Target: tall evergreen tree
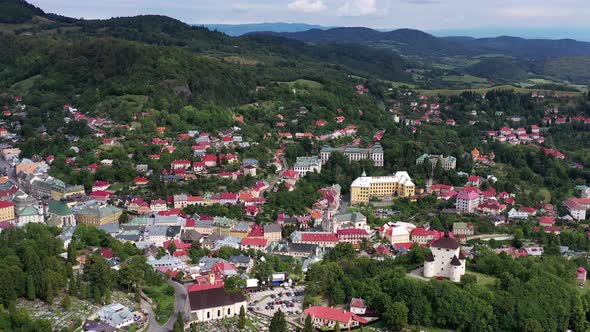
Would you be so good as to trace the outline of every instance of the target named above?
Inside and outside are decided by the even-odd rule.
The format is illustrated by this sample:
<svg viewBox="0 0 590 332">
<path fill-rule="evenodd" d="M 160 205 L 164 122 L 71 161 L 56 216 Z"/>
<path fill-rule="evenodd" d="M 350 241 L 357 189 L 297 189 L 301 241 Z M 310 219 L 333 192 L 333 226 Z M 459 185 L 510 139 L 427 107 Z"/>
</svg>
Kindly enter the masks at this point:
<svg viewBox="0 0 590 332">
<path fill-rule="evenodd" d="M 245 328 L 246 322 L 246 316 L 244 306 L 242 306 L 240 307 L 238 323 L 238 328 L 241 330 Z"/>
<path fill-rule="evenodd" d="M 304 327 L 302 332 L 314 332 L 314 329 L 311 317 L 311 315 L 307 315 L 305 320 Z"/>
<path fill-rule="evenodd" d="M 269 328 L 269 332 L 286 332 L 287 330 L 287 324 L 284 313 L 280 310 L 278 310 L 273 316 L 270 323 Z"/>
<path fill-rule="evenodd" d="M 26 291 L 28 300 L 34 300 L 36 297 L 36 293 L 35 284 L 32 276 L 31 275 L 27 275 Z"/>
</svg>

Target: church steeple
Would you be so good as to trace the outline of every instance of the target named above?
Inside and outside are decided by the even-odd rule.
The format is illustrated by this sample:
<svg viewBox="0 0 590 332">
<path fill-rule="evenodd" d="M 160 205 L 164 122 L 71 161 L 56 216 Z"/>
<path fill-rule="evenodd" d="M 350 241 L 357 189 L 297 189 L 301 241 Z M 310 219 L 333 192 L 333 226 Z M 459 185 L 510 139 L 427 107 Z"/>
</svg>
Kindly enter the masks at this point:
<svg viewBox="0 0 590 332">
<path fill-rule="evenodd" d="M 365 177 L 367 176 L 367 175 L 365 170 L 363 169 L 362 175 L 360 176 Z"/>
</svg>

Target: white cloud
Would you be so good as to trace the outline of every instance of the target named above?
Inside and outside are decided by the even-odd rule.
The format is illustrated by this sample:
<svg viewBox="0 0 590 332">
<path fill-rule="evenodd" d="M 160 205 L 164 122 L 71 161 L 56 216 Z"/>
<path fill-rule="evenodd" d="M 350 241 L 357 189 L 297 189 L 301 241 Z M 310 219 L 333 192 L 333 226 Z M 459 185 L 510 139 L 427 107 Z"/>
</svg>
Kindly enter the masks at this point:
<svg viewBox="0 0 590 332">
<path fill-rule="evenodd" d="M 347 0 L 338 10 L 338 14 L 342 16 L 365 16 L 374 14 L 378 11 L 376 0 Z"/>
<path fill-rule="evenodd" d="M 303 12 L 308 13 L 320 12 L 325 10 L 328 8 L 324 4 L 322 0 L 295 0 L 288 4 L 288 7 L 290 10 Z"/>
<path fill-rule="evenodd" d="M 571 9 L 563 8 L 544 8 L 538 7 L 534 8 L 528 7 L 513 7 L 500 10 L 500 15 L 505 17 L 522 19 L 541 18 L 549 18 L 564 17 L 572 15 Z"/>
</svg>

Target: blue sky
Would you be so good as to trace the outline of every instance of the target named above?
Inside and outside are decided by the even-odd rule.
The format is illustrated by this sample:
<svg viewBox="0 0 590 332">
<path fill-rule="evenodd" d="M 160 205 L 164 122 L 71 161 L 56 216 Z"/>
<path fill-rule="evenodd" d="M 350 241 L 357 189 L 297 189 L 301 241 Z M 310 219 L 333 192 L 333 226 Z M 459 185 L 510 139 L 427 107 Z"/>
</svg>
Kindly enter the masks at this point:
<svg viewBox="0 0 590 332">
<path fill-rule="evenodd" d="M 81 0 L 30 0 L 47 12 L 53 12 L 77 18 L 107 18 L 117 16 L 128 16 L 142 14 L 160 14 L 174 17 L 187 23 L 220 24 L 230 24 L 264 22 L 291 22 L 317 24 L 328 26 L 364 26 L 374 28 L 413 28 L 425 30 L 488 28 L 528 28 L 532 29 L 554 27 L 561 29 L 590 28 L 590 0 L 413 0 L 213 0 L 101 0 L 97 1 Z"/>
</svg>

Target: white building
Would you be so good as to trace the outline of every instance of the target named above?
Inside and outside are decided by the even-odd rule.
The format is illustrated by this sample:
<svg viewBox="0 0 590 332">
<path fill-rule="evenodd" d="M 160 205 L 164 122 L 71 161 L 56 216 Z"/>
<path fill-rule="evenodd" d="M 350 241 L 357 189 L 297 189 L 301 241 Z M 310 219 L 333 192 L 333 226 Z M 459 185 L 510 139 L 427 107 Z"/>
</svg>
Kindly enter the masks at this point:
<svg viewBox="0 0 590 332">
<path fill-rule="evenodd" d="M 128 308 L 119 303 L 115 303 L 104 307 L 97 312 L 99 319 L 103 321 L 109 325 L 114 327 L 118 329 L 128 326 L 134 323 L 134 319 L 133 315 Z"/>
<path fill-rule="evenodd" d="M 447 233 L 445 236 L 432 242 L 431 247 L 431 251 L 427 256 L 424 265 L 424 276 L 429 278 L 436 277 L 443 277 L 455 282 L 459 282 L 461 277 L 465 272 L 466 258 L 460 250 L 460 246 L 459 242 L 452 238 L 450 238 Z"/>
<path fill-rule="evenodd" d="M 425 160 L 429 160 L 431 164 L 433 169 L 435 168 L 438 162 L 441 162 L 441 166 L 443 170 L 447 170 L 455 169 L 457 160 L 455 157 L 451 156 L 445 157 L 442 155 L 434 155 L 424 154 L 416 159 L 416 165 L 424 164 Z"/>
<path fill-rule="evenodd" d="M 380 143 L 376 143 L 372 146 L 367 148 L 361 148 L 354 146 L 348 146 L 336 148 L 333 148 L 329 146 L 323 146 L 320 152 L 320 157 L 323 164 L 327 162 L 333 152 L 339 152 L 348 157 L 349 161 L 372 160 L 376 167 L 382 167 L 384 163 L 384 152 L 382 147 Z"/>
<path fill-rule="evenodd" d="M 528 212 L 520 211 L 518 211 L 514 208 L 512 208 L 508 213 L 508 218 L 511 219 L 527 219 L 529 216 Z"/>
<path fill-rule="evenodd" d="M 299 173 L 300 177 L 304 177 L 308 172 L 314 172 L 321 173 L 322 163 L 320 159 L 316 156 L 312 156 L 310 157 L 298 157 L 294 165 L 293 169 Z"/>
<path fill-rule="evenodd" d="M 240 309 L 243 307 L 246 311 L 247 305 L 245 296 L 241 292 L 229 293 L 222 287 L 213 288 L 189 292 L 190 314 L 190 322 L 196 321 L 203 322 L 222 319 L 239 315 Z"/>
<path fill-rule="evenodd" d="M 39 208 L 29 206 L 17 211 L 17 217 L 16 222 L 17 226 L 23 226 L 29 223 L 43 223 L 44 219 L 43 210 Z"/>
<path fill-rule="evenodd" d="M 457 196 L 456 204 L 456 208 L 457 212 L 462 213 L 474 213 L 481 202 L 479 193 L 471 191 L 472 192 L 461 191 Z"/>
<path fill-rule="evenodd" d="M 382 227 L 382 236 L 386 239 L 392 244 L 403 243 L 410 243 L 410 232 L 417 226 L 413 225 L 410 228 L 406 223 L 401 223 L 397 225 L 392 223 L 388 223 Z"/>
</svg>

